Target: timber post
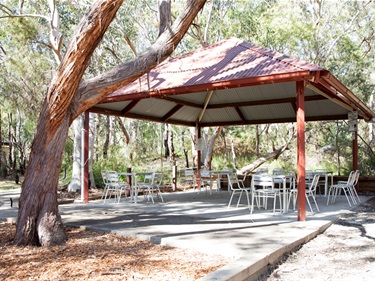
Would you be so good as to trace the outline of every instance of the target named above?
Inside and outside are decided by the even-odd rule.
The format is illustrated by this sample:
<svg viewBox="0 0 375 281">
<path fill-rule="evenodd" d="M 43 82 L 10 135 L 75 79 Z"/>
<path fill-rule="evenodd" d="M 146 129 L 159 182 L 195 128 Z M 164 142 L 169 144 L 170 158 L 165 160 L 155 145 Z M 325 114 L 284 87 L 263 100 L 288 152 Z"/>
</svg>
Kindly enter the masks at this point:
<svg viewBox="0 0 375 281">
<path fill-rule="evenodd" d="M 305 177 L 306 173 L 305 166 L 305 110 L 304 102 L 305 84 L 304 81 L 296 81 L 296 92 L 297 110 L 296 114 L 297 128 L 297 171 L 298 201 L 298 221 L 306 221 L 306 205 L 305 190 L 306 186 Z"/>
</svg>

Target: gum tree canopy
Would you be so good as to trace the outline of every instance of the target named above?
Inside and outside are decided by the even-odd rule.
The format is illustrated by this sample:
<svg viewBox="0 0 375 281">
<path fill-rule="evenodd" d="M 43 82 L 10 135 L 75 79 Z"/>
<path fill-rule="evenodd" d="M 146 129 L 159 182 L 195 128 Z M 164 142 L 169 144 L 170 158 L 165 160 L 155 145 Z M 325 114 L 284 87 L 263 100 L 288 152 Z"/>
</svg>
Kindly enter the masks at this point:
<svg viewBox="0 0 375 281">
<path fill-rule="evenodd" d="M 44 101 L 39 118 L 20 198 L 16 232 L 14 243 L 18 245 L 39 245 L 43 246 L 58 245 L 64 243 L 67 238 L 58 209 L 57 196 L 58 181 L 65 143 L 70 125 L 76 117 L 115 90 L 133 81 L 164 60 L 171 54 L 186 32 L 197 14 L 202 8 L 207 0 L 187 0 L 185 7 L 178 18 L 172 24 L 170 0 L 159 0 L 160 18 L 159 36 L 152 46 L 134 59 L 117 66 L 111 70 L 96 77 L 81 81 L 86 68 L 95 49 L 101 40 L 107 28 L 115 16 L 123 0 L 95 0 L 86 16 L 82 20 L 72 38 L 66 53 L 51 83 Z"/>
</svg>

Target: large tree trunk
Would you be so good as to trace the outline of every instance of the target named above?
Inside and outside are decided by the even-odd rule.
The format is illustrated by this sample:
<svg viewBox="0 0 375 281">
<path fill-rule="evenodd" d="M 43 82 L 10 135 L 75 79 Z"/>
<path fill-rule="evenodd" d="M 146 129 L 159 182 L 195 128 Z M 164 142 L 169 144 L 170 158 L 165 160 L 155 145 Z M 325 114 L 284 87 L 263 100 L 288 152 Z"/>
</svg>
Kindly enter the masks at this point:
<svg viewBox="0 0 375 281">
<path fill-rule="evenodd" d="M 169 56 L 187 31 L 194 18 L 204 5 L 205 0 L 188 0 L 185 9 L 172 26 L 162 26 L 165 30 L 151 47 L 138 57 L 113 69 L 97 77 L 81 82 L 83 74 L 95 49 L 101 40 L 107 28 L 124 0 L 96 0 L 87 15 L 83 18 L 51 83 L 39 117 L 36 134 L 32 145 L 29 163 L 23 184 L 21 193 L 16 232 L 14 243 L 18 245 L 26 245 L 31 244 L 45 246 L 63 244 L 67 239 L 58 209 L 57 198 L 58 182 L 64 148 L 69 128 L 73 120 L 86 110 L 117 89 L 135 80 Z M 163 7 L 170 7 L 170 1 L 162 0 Z"/>
<path fill-rule="evenodd" d="M 19 202 L 18 218 L 14 243 L 17 245 L 25 245 L 29 244 L 36 245 L 58 245 L 66 241 L 67 237 L 58 211 L 57 196 L 58 181 L 61 165 L 61 161 L 70 124 L 69 117 L 65 118 L 65 122 L 61 123 L 60 128 L 48 142 L 45 136 L 49 133 L 45 126 L 39 126 L 43 122 L 43 118 L 50 114 L 45 110 L 42 114 L 39 123 L 38 128 L 43 127 L 37 133 L 33 143 L 29 162 L 22 187 L 21 196 Z"/>
<path fill-rule="evenodd" d="M 46 246 L 63 244 L 67 238 L 58 210 L 57 195 L 58 182 L 64 148 L 70 125 L 75 117 L 79 116 L 76 105 L 72 102 L 84 72 L 88 65 L 91 56 L 123 1 L 108 1 L 102 0 L 94 3 L 89 13 L 79 26 L 63 60 L 50 86 L 39 117 L 36 134 L 32 145 L 29 163 L 23 184 L 20 198 L 16 232 L 14 243 L 18 245 L 26 245 L 30 244 Z"/>
</svg>

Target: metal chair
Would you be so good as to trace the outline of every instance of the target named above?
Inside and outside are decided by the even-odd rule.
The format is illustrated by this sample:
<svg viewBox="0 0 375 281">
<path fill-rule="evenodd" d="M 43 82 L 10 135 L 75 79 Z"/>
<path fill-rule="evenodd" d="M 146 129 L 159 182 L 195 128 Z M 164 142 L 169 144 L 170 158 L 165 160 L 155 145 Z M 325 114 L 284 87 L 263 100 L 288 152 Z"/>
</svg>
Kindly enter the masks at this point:
<svg viewBox="0 0 375 281">
<path fill-rule="evenodd" d="M 309 198 L 310 196 L 313 200 L 315 204 L 317 211 L 320 212 L 318 205 L 315 198 L 317 186 L 318 186 L 319 182 L 320 175 L 319 174 L 315 174 L 311 182 L 305 192 L 305 196 L 308 204 L 310 208 L 311 212 L 313 212 L 313 210 L 309 200 Z"/>
<path fill-rule="evenodd" d="M 152 172 L 154 173 L 144 175 L 146 176 L 143 182 L 137 183 L 137 187 L 139 190 L 143 190 L 144 197 L 149 201 L 151 200 L 154 205 L 154 200 L 153 195 L 155 191 L 158 199 L 160 195 L 160 199 L 163 203 L 164 201 L 160 189 L 160 185 L 162 184 L 163 174 L 164 173 L 158 172 Z"/>
<path fill-rule="evenodd" d="M 208 185 L 210 189 L 210 194 L 212 194 L 212 189 L 213 181 L 211 171 L 202 169 L 202 170 L 199 171 L 199 174 L 196 180 L 199 181 L 200 185 L 199 184 L 199 189 L 205 188 L 207 194 L 207 189 Z"/>
<path fill-rule="evenodd" d="M 350 173 L 347 181 L 340 181 L 335 185 L 331 185 L 329 189 L 327 201 L 327 205 L 329 204 L 330 196 L 331 198 L 331 203 L 335 203 L 337 196 L 341 194 L 341 191 L 343 191 L 349 205 L 350 208 L 351 206 L 350 200 L 352 200 L 352 202 L 355 206 L 356 202 L 352 189 L 355 179 L 355 173 L 356 172 L 352 171 Z"/>
<path fill-rule="evenodd" d="M 191 168 L 186 168 L 188 169 L 184 169 L 183 173 L 184 173 L 183 177 L 180 182 L 183 186 L 185 191 L 188 186 L 192 186 L 194 190 L 196 186 L 196 178 L 195 171 Z"/>
<path fill-rule="evenodd" d="M 260 204 L 263 199 L 263 206 L 266 210 L 267 208 L 268 198 L 274 199 L 273 200 L 273 212 L 275 213 L 276 209 L 276 205 L 277 197 L 279 197 L 280 212 L 282 209 L 281 194 L 280 189 L 276 188 L 275 187 L 275 183 L 273 177 L 270 175 L 253 175 L 252 180 L 252 191 L 255 197 L 259 198 L 258 199 L 257 204 L 259 210 L 260 208 Z"/>
<path fill-rule="evenodd" d="M 228 184 L 231 192 L 231 196 L 227 207 L 228 209 L 230 207 L 234 196 L 237 192 L 239 195 L 238 201 L 236 207 L 238 207 L 239 206 L 242 195 L 244 192 L 246 195 L 247 201 L 250 212 L 251 214 L 253 211 L 253 206 L 254 205 L 250 204 L 249 194 L 251 191 L 251 187 L 247 188 L 244 186 L 242 181 L 238 179 L 237 175 L 234 173 L 230 174 L 228 174 Z"/>
<path fill-rule="evenodd" d="M 121 182 L 118 173 L 115 171 L 105 171 L 105 176 L 103 177 L 103 181 L 105 181 L 106 187 L 105 185 L 104 196 L 101 198 L 103 199 L 103 203 L 105 203 L 106 199 L 112 197 L 110 196 L 114 195 L 115 201 L 120 202 L 122 192 L 125 191 L 126 184 Z"/>
</svg>

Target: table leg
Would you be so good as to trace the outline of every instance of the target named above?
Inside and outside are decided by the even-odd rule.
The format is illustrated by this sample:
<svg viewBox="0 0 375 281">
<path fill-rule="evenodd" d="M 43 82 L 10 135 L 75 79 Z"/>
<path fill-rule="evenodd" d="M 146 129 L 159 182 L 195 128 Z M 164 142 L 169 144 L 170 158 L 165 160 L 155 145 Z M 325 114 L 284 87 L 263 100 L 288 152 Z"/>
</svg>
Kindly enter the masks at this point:
<svg viewBox="0 0 375 281">
<path fill-rule="evenodd" d="M 325 176 L 325 186 L 324 197 L 327 197 L 328 187 L 328 173 L 326 173 Z"/>
<path fill-rule="evenodd" d="M 286 213 L 287 213 L 288 209 L 287 211 L 287 201 L 286 186 L 286 178 L 283 178 L 283 212 Z"/>
</svg>

